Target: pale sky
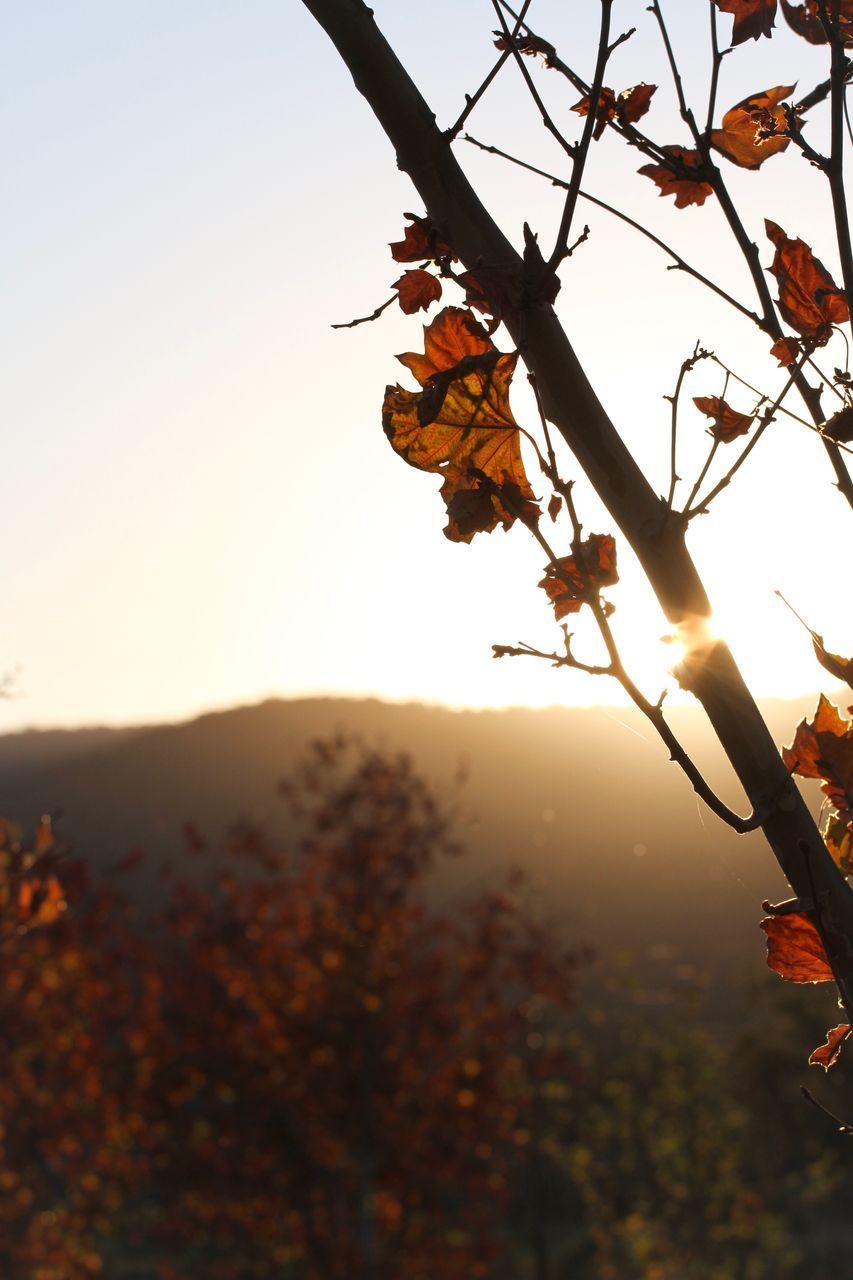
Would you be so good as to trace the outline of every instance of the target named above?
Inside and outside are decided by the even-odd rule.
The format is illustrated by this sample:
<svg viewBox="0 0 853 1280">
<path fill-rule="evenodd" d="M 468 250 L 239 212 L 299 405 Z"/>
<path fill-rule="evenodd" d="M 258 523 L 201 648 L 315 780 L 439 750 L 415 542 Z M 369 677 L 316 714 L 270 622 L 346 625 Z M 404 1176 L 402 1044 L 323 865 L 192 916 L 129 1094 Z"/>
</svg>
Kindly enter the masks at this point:
<svg viewBox="0 0 853 1280">
<path fill-rule="evenodd" d="M 423 210 L 342 64 L 299 0 L 144 0 L 129 6 L 103 0 L 7 5 L 0 59 L 0 125 L 6 180 L 3 206 L 2 412 L 7 442 L 2 540 L 4 617 L 0 670 L 18 671 L 14 698 L 0 704 L 0 727 L 169 720 L 274 694 L 347 693 L 476 705 L 587 703 L 620 696 L 601 681 L 519 660 L 491 661 L 491 643 L 525 640 L 550 649 L 561 639 L 541 590 L 542 553 L 522 528 L 454 546 L 445 539 L 438 478 L 407 468 L 390 450 L 379 421 L 384 384 L 408 377 L 393 354 L 421 346 L 422 319 L 390 310 L 375 324 L 337 333 L 329 325 L 373 309 L 399 274 L 386 243 L 401 236 L 404 210 Z M 717 619 L 759 694 L 794 694 L 821 685 L 806 639 L 771 593 L 778 586 L 839 650 L 850 650 L 849 513 L 834 489 L 823 451 L 809 431 L 780 419 L 691 541 L 717 606 Z M 756 384 L 775 392 L 781 379 L 760 335 L 691 281 L 666 270 L 663 255 L 601 213 L 583 209 L 592 235 L 567 266 L 558 309 L 611 414 L 661 492 L 668 485 L 668 405 L 678 365 L 699 338 Z M 373 0 L 377 19 L 446 125 L 491 64 L 494 15 L 488 0 Z M 586 184 L 671 240 L 751 306 L 750 284 L 712 204 L 677 212 L 636 169 L 643 160 L 610 138 L 592 153 Z M 806 240 L 837 275 L 822 180 L 796 156 L 772 158 L 757 175 L 728 170 L 767 266 L 773 255 L 761 232 L 765 214 Z M 461 161 L 516 244 L 525 218 L 549 243 L 563 206 L 559 191 L 460 144 Z M 660 141 L 686 143 L 643 0 L 619 0 L 615 21 L 639 34 L 617 53 L 609 80 L 617 90 L 644 79 L 661 85 L 645 124 Z M 622 583 L 610 593 L 627 663 L 656 697 L 671 653 L 657 640 L 666 628 L 620 539 Z M 784 33 L 727 58 L 719 99 L 723 110 L 749 92 L 798 79 L 803 92 L 822 75 L 821 55 Z M 469 123 L 475 135 L 566 174 L 509 64 Z M 598 5 L 534 0 L 530 21 L 589 73 Z M 689 83 L 705 95 L 705 0 L 678 0 L 675 33 Z M 688 396 L 719 394 L 722 381 L 707 367 L 688 387 L 681 475 L 696 474 L 709 440 Z M 572 91 L 544 73 L 537 78 L 566 129 L 579 131 Z M 587 531 L 613 529 L 584 483 L 577 490 Z M 523 393 L 514 402 L 520 421 L 535 426 Z M 750 408 L 749 393 L 731 392 L 736 408 Z"/>
</svg>

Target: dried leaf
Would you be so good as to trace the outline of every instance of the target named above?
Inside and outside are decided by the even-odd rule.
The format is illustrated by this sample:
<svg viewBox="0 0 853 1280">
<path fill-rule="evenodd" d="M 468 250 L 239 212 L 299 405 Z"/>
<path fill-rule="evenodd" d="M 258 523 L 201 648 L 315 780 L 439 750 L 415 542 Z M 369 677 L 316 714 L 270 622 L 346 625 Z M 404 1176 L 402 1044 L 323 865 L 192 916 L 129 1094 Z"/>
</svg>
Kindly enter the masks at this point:
<svg viewBox="0 0 853 1280">
<path fill-rule="evenodd" d="M 839 324 L 849 319 L 849 309 L 844 293 L 837 288 L 825 267 L 814 255 L 810 247 L 801 239 L 790 239 L 776 223 L 765 219 L 766 233 L 777 250 L 770 270 L 779 283 L 779 306 L 784 319 L 803 336 L 814 339 L 820 346 L 828 340 L 833 324 Z"/>
<path fill-rule="evenodd" d="M 814 719 L 810 724 L 804 719 L 797 729 L 791 746 L 783 750 L 782 757 L 787 768 L 802 777 L 822 779 L 822 790 L 845 824 L 853 823 L 853 722 L 842 717 L 834 705 L 821 695 Z"/>
<path fill-rule="evenodd" d="M 407 314 L 412 314 L 421 309 L 427 310 L 431 304 L 441 298 L 442 286 L 436 276 L 425 270 L 419 268 L 407 271 L 391 286 L 398 291 L 401 310 Z"/>
<path fill-rule="evenodd" d="M 801 349 L 797 339 L 787 336 L 776 340 L 771 348 L 770 354 L 774 356 L 781 367 L 789 367 L 796 363 L 801 354 Z"/>
<path fill-rule="evenodd" d="M 809 1065 L 820 1065 L 827 1071 L 834 1065 L 838 1058 L 842 1045 L 853 1029 L 849 1024 L 841 1024 L 828 1030 L 826 1043 L 815 1049 L 808 1059 Z"/>
<path fill-rule="evenodd" d="M 475 270 L 459 273 L 456 277 L 457 282 L 466 289 L 466 303 L 483 314 L 498 319 L 508 312 L 518 311 L 522 306 L 525 282 L 522 271 L 513 268 L 480 266 Z"/>
<path fill-rule="evenodd" d="M 830 815 L 823 830 L 822 835 L 828 851 L 838 867 L 846 875 L 853 875 L 853 824 L 846 824 L 835 815 Z"/>
<path fill-rule="evenodd" d="M 826 650 L 823 639 L 818 633 L 812 632 L 814 649 L 818 662 L 833 676 L 853 689 L 853 659 L 846 659 L 839 655 L 830 652 Z"/>
<path fill-rule="evenodd" d="M 702 166 L 701 158 L 697 151 L 674 145 L 662 147 L 662 151 L 673 158 L 673 166 L 650 164 L 642 166 L 638 171 L 642 175 L 650 177 L 659 188 L 661 196 L 673 195 L 675 199 L 675 207 L 682 208 L 692 205 L 701 205 L 712 193 L 712 186 L 699 176 L 694 178 L 690 176 L 690 170 L 700 171 Z"/>
<path fill-rule="evenodd" d="M 725 113 L 722 120 L 722 128 L 711 132 L 711 144 L 737 166 L 755 170 L 768 158 L 785 150 L 790 140 L 785 134 L 787 127 L 787 118 L 781 102 L 793 92 L 795 85 L 774 87 L 749 96 Z"/>
<path fill-rule="evenodd" d="M 819 932 L 807 912 L 791 912 L 766 917 L 759 922 L 767 937 L 767 964 L 785 980 L 802 983 L 813 983 L 835 980 Z"/>
<path fill-rule="evenodd" d="M 820 12 L 817 0 L 805 0 L 804 4 L 794 5 L 788 0 L 782 0 L 782 9 L 788 25 L 798 35 L 813 45 L 822 45 L 828 42 L 827 34 L 820 17 Z M 843 42 L 849 45 L 853 40 L 853 0 L 831 0 L 829 11 L 831 17 L 837 17 Z"/>
<path fill-rule="evenodd" d="M 522 462 L 519 431 L 509 404 L 508 392 L 518 355 L 498 352 L 480 324 L 465 309 L 446 307 L 424 331 L 425 353 L 408 353 L 398 357 L 422 385 L 420 393 L 389 385 L 383 405 L 383 425 L 394 450 L 413 467 L 442 475 L 441 493 L 450 517 L 445 533 L 451 540 L 469 542 L 476 532 L 493 530 L 499 523 L 508 529 L 520 513 L 530 520 L 537 509 Z"/>
<path fill-rule="evenodd" d="M 774 27 L 777 4 L 775 0 L 714 0 L 721 12 L 735 15 L 731 42 L 734 47 L 750 38 L 758 40 L 761 36 L 771 37 Z"/>
<path fill-rule="evenodd" d="M 834 441 L 841 443 L 848 443 L 853 442 L 853 406 L 847 405 L 831 417 L 824 424 L 822 428 L 823 435 Z"/>
<path fill-rule="evenodd" d="M 616 119 L 622 125 L 634 124 L 646 114 L 649 109 L 652 97 L 658 86 L 643 83 L 621 91 L 617 96 L 611 88 L 603 86 L 600 93 L 595 127 L 593 136 L 596 140 L 600 138 L 606 126 L 608 120 Z M 590 104 L 590 95 L 586 94 L 570 109 L 584 117 L 588 115 Z"/>
<path fill-rule="evenodd" d="M 602 589 L 618 582 L 615 540 L 612 535 L 591 534 L 574 555 L 562 558 L 558 561 L 560 572 L 552 565 L 547 568 L 546 576 L 537 584 L 543 588 L 554 606 L 555 616 L 558 620 L 568 614 L 578 612 L 589 597 Z"/>
<path fill-rule="evenodd" d="M 514 46 L 521 53 L 532 57 L 541 56 L 546 66 L 551 66 L 556 56 L 556 51 L 553 45 L 535 35 L 518 33 L 514 41 Z M 503 32 L 494 31 L 494 46 L 502 52 L 512 47 Z"/>
<path fill-rule="evenodd" d="M 754 420 L 754 415 L 743 414 L 733 409 L 726 401 L 719 397 L 693 397 L 694 403 L 699 410 L 713 421 L 709 431 L 714 439 L 723 443 L 728 443 L 748 432 Z"/>
<path fill-rule="evenodd" d="M 404 213 L 405 217 L 410 220 L 410 225 L 404 227 L 404 239 L 390 244 L 391 253 L 394 260 L 400 263 L 420 262 L 428 260 L 437 260 L 444 257 L 450 257 L 454 260 L 450 246 L 428 217 L 420 217 L 411 213 Z"/>
<path fill-rule="evenodd" d="M 559 515 L 562 508 L 562 497 L 557 493 L 552 494 L 547 508 L 548 514 L 552 521 L 555 522 Z"/>
</svg>

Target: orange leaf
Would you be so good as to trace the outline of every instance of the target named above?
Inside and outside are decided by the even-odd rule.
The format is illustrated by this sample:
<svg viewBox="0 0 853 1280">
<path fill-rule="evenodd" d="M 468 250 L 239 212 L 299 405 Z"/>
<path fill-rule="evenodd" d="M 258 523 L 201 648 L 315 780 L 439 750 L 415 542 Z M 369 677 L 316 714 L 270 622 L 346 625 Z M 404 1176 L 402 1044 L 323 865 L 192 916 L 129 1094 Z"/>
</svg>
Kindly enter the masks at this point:
<svg viewBox="0 0 853 1280">
<path fill-rule="evenodd" d="M 436 260 L 443 257 L 453 256 L 449 245 L 428 217 L 419 217 L 410 212 L 403 215 L 410 220 L 410 225 L 404 227 L 404 239 L 390 244 L 391 254 L 395 261 L 402 263 Z"/>
<path fill-rule="evenodd" d="M 849 1024 L 841 1024 L 828 1030 L 826 1043 L 815 1049 L 808 1059 L 809 1065 L 821 1065 L 826 1072 L 834 1065 L 838 1058 L 842 1044 L 848 1037 L 853 1029 Z"/>
<path fill-rule="evenodd" d="M 741 43 L 750 38 L 758 40 L 761 36 L 771 37 L 777 6 L 776 0 L 714 0 L 721 12 L 735 15 L 731 42 L 733 46 Z"/>
<path fill-rule="evenodd" d="M 853 823 L 853 721 L 846 720 L 822 694 L 812 723 L 803 720 L 797 728 L 792 746 L 783 750 L 782 757 L 787 768 L 803 777 L 821 779 L 823 792 L 838 811 L 840 819 L 845 823 Z"/>
<path fill-rule="evenodd" d="M 562 558 L 558 561 L 560 577 L 554 565 L 548 566 L 545 577 L 537 584 L 543 588 L 554 606 L 555 616 L 558 620 L 568 614 L 578 612 L 591 595 L 596 594 L 601 588 L 618 583 L 615 541 L 612 535 L 591 534 L 582 544 L 574 555 Z"/>
<path fill-rule="evenodd" d="M 452 541 L 470 542 L 476 532 L 493 530 L 499 522 L 507 530 L 519 515 L 532 520 L 538 513 L 522 461 L 519 430 L 509 406 L 508 392 L 518 355 L 499 353 L 482 327 L 465 309 L 447 307 L 424 330 L 425 353 L 407 353 L 398 357 L 422 386 L 420 393 L 389 385 L 383 405 L 383 427 L 393 447 L 411 466 L 443 476 L 441 492 L 450 516 L 445 532 Z"/>
<path fill-rule="evenodd" d="M 785 111 L 780 105 L 794 90 L 794 85 L 774 87 L 749 96 L 725 113 L 722 120 L 722 128 L 711 132 L 711 144 L 737 166 L 755 170 L 768 158 L 785 150 L 791 140 L 784 134 L 788 127 Z"/>
<path fill-rule="evenodd" d="M 819 932 L 808 914 L 804 912 L 792 912 L 763 918 L 759 924 L 767 937 L 767 964 L 785 980 L 802 983 L 814 983 L 833 980 L 834 976 L 825 951 Z"/>
<path fill-rule="evenodd" d="M 603 86 L 600 92 L 596 123 L 593 136 L 597 140 L 603 132 L 609 119 L 616 119 L 621 124 L 632 124 L 639 120 L 649 110 L 651 99 L 658 86 L 642 83 L 622 91 L 617 96 L 611 88 Z M 590 97 L 588 93 L 570 109 L 584 117 L 589 114 Z"/>
<path fill-rule="evenodd" d="M 820 17 L 820 12 L 817 0 L 805 0 L 804 4 L 794 5 L 788 0 L 782 0 L 783 13 L 790 28 L 798 35 L 811 44 L 822 45 L 827 43 L 827 34 Z M 853 0 L 837 0 L 828 4 L 828 11 L 831 18 L 837 18 L 843 42 L 849 45 L 853 40 Z"/>
<path fill-rule="evenodd" d="M 673 166 L 649 164 L 641 167 L 637 172 L 651 178 L 659 188 L 661 196 L 674 195 L 676 208 L 683 208 L 689 205 L 701 205 L 713 191 L 711 185 L 699 176 L 690 177 L 690 170 L 701 171 L 701 159 L 697 151 L 674 145 L 662 147 L 663 152 L 672 157 Z"/>
<path fill-rule="evenodd" d="M 826 650 L 822 636 L 816 633 L 812 633 L 814 650 L 818 662 L 833 676 L 853 689 L 853 659 L 847 659 Z"/>
<path fill-rule="evenodd" d="M 825 267 L 814 255 L 810 247 L 800 239 L 790 239 L 776 223 L 765 219 L 766 233 L 777 250 L 770 270 L 779 283 L 779 306 L 785 320 L 802 335 L 813 339 L 821 346 L 830 336 L 832 325 L 841 323 L 849 319 L 849 309 L 844 293 L 837 288 Z"/>
<path fill-rule="evenodd" d="M 421 309 L 427 310 L 432 303 L 441 297 L 442 289 L 440 281 L 428 271 L 419 268 L 407 271 L 391 286 L 398 291 L 400 307 L 405 314 L 412 314 Z"/>
<path fill-rule="evenodd" d="M 789 367 L 795 363 L 801 353 L 801 349 L 797 340 L 787 336 L 776 340 L 771 348 L 770 354 L 776 358 L 780 366 Z"/>
<path fill-rule="evenodd" d="M 713 421 L 710 432 L 714 439 L 723 443 L 728 443 L 747 433 L 754 420 L 754 415 L 745 415 L 731 408 L 726 401 L 719 397 L 693 397 L 694 403 L 699 410 Z"/>
<path fill-rule="evenodd" d="M 826 822 L 822 835 L 828 851 L 838 867 L 846 875 L 853 874 L 853 824 L 846 824 L 835 815 L 831 815 Z"/>
</svg>

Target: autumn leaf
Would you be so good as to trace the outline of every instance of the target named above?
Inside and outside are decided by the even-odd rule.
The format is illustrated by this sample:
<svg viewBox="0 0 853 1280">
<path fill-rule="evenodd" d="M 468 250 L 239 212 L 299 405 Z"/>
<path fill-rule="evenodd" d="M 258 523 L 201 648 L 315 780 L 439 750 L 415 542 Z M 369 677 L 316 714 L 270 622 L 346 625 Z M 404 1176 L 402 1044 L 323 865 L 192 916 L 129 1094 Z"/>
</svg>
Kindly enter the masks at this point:
<svg viewBox="0 0 853 1280">
<path fill-rule="evenodd" d="M 517 34 L 512 46 L 503 32 L 494 31 L 494 46 L 502 52 L 514 46 L 520 53 L 533 57 L 541 56 L 546 66 L 551 66 L 557 54 L 554 46 L 539 37 L 532 34 Z"/>
<path fill-rule="evenodd" d="M 822 834 L 827 849 L 836 864 L 845 875 L 853 874 L 853 824 L 846 824 L 832 813 L 828 818 Z"/>
<path fill-rule="evenodd" d="M 808 914 L 804 912 L 789 912 L 782 914 L 768 916 L 761 920 L 760 926 L 767 936 L 767 964 L 784 979 L 800 983 L 813 983 L 835 980 L 818 930 Z"/>
<path fill-rule="evenodd" d="M 790 140 L 785 134 L 788 124 L 785 112 L 780 103 L 794 91 L 795 85 L 774 87 L 749 96 L 725 113 L 722 120 L 722 128 L 711 132 L 711 144 L 737 166 L 755 170 L 768 158 L 785 150 Z M 768 134 L 774 128 L 777 132 Z"/>
<path fill-rule="evenodd" d="M 693 397 L 694 403 L 699 410 L 713 421 L 709 431 L 714 439 L 722 443 L 728 443 L 748 432 L 754 420 L 754 415 L 747 415 L 734 410 L 723 398 L 712 396 L 710 397 Z"/>
<path fill-rule="evenodd" d="M 853 406 L 846 405 L 823 424 L 822 433 L 825 437 L 840 443 L 850 443 L 853 439 Z"/>
<path fill-rule="evenodd" d="M 827 1071 L 834 1065 L 838 1058 L 842 1045 L 853 1029 L 849 1024 L 841 1024 L 828 1030 L 826 1043 L 815 1049 L 808 1059 L 809 1065 L 820 1065 Z"/>
<path fill-rule="evenodd" d="M 412 314 L 421 309 L 427 310 L 433 302 L 441 298 L 442 286 L 436 276 L 425 270 L 419 268 L 407 271 L 391 286 L 398 291 L 400 307 L 405 314 Z"/>
<path fill-rule="evenodd" d="M 771 347 L 770 354 L 776 358 L 780 366 L 787 367 L 794 365 L 802 352 L 798 341 L 790 336 L 778 338 Z"/>
<path fill-rule="evenodd" d="M 510 409 L 508 393 L 518 354 L 499 353 L 484 330 L 466 309 L 447 307 L 424 330 L 424 353 L 408 353 L 397 357 L 412 372 L 423 390 L 416 393 L 394 385 L 386 389 L 383 411 L 383 427 L 395 451 L 413 467 L 443 476 L 441 492 L 450 516 L 445 532 L 450 540 L 469 542 L 476 532 L 493 530 L 499 523 L 507 530 L 521 512 L 528 520 L 538 513 L 522 461 L 519 429 Z"/>
<path fill-rule="evenodd" d="M 788 0 L 781 0 L 783 13 L 790 28 L 799 36 L 814 45 L 822 45 L 828 42 L 827 34 L 820 16 L 820 10 L 817 0 L 805 0 L 804 4 L 794 5 Z M 837 17 L 843 42 L 849 45 L 853 39 L 853 0 L 830 0 L 828 8 L 831 17 Z"/>
<path fill-rule="evenodd" d="M 624 126 L 635 123 L 644 116 L 649 109 L 652 97 L 658 86 L 642 83 L 622 91 L 617 96 L 611 88 L 603 86 L 600 93 L 595 127 L 593 136 L 596 140 L 600 138 L 608 121 L 614 119 Z M 586 94 L 570 109 L 583 117 L 588 116 L 590 104 L 590 95 Z"/>
<path fill-rule="evenodd" d="M 787 768 L 801 777 L 822 779 L 822 790 L 831 804 L 838 810 L 839 817 L 845 824 L 853 823 L 853 722 L 842 717 L 836 708 L 822 693 L 814 719 L 810 724 L 804 719 L 797 728 L 792 745 L 782 750 L 782 757 Z"/>
<path fill-rule="evenodd" d="M 578 612 L 591 595 L 597 593 L 601 588 L 613 585 L 618 582 L 615 541 L 612 535 L 592 534 L 582 542 L 575 554 L 558 560 L 559 569 L 553 565 L 548 566 L 545 577 L 537 584 L 543 588 L 554 606 L 555 616 L 557 620 L 571 613 Z"/>
<path fill-rule="evenodd" d="M 833 676 L 853 689 L 853 659 L 846 658 L 828 651 L 825 647 L 823 637 L 817 633 L 812 632 L 814 650 L 818 662 Z"/>
<path fill-rule="evenodd" d="M 466 304 L 486 315 L 499 319 L 506 313 L 519 310 L 522 304 L 525 284 L 523 274 L 519 269 L 503 267 L 490 267 L 483 265 L 474 270 L 462 272 L 454 278 L 466 290 Z"/>
<path fill-rule="evenodd" d="M 428 217 L 420 217 L 411 213 L 404 213 L 405 217 L 410 220 L 410 224 L 404 228 L 404 239 L 390 244 L 391 253 L 394 260 L 400 263 L 419 262 L 453 256 L 449 245 Z"/>
<path fill-rule="evenodd" d="M 552 522 L 556 521 L 562 508 L 562 499 L 559 493 L 553 493 L 549 502 L 547 510 Z"/>
<path fill-rule="evenodd" d="M 777 280 L 779 287 L 779 306 L 784 319 L 803 336 L 813 339 L 819 345 L 823 345 L 829 338 L 833 324 L 839 324 L 849 319 L 849 309 L 844 293 L 837 288 L 825 267 L 814 255 L 810 247 L 802 239 L 792 239 L 774 222 L 765 219 L 766 233 L 777 250 L 770 270 Z"/>
<path fill-rule="evenodd" d="M 756 40 L 763 36 L 770 37 L 774 28 L 777 4 L 775 0 L 714 0 L 721 12 L 734 15 L 731 43 L 735 46 L 751 38 Z"/>
<path fill-rule="evenodd" d="M 675 207 L 682 208 L 692 205 L 701 205 L 712 193 L 712 186 L 700 177 L 690 177 L 690 171 L 701 171 L 702 163 L 698 152 L 674 145 L 661 148 L 663 152 L 672 158 L 673 166 L 652 164 L 642 166 L 638 171 L 642 175 L 650 177 L 659 188 L 661 196 L 673 195 L 675 199 Z"/>
</svg>

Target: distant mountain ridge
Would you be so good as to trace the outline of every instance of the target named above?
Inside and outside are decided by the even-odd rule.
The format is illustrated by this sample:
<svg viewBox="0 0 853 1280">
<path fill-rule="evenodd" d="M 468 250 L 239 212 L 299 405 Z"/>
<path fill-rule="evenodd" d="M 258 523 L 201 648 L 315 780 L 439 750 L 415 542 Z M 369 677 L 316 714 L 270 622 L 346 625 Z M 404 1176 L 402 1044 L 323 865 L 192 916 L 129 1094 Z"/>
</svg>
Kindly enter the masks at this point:
<svg viewBox="0 0 853 1280">
<path fill-rule="evenodd" d="M 110 861 L 139 846 L 156 857 L 181 854 L 181 825 L 190 819 L 212 838 L 241 814 L 282 830 L 285 815 L 275 787 L 309 740 L 341 730 L 394 750 L 405 750 L 440 793 L 451 794 L 452 778 L 464 762 L 469 778 L 460 795 L 460 835 L 470 852 L 446 874 L 453 892 L 493 882 L 513 863 L 530 871 L 533 896 L 577 936 L 610 953 L 624 945 L 665 959 L 669 949 L 682 963 L 760 966 L 763 952 L 756 924 L 762 897 L 786 894 L 786 887 L 760 836 L 737 837 L 704 808 L 642 717 L 631 709 L 567 708 L 458 711 L 420 704 L 392 704 L 373 699 L 279 699 L 207 714 L 183 723 L 113 730 L 31 731 L 0 736 L 0 812 L 31 828 L 41 812 L 61 810 L 60 826 L 79 854 L 96 864 Z M 670 720 L 714 786 L 741 812 L 747 808 L 697 708 L 674 707 Z M 777 742 L 790 741 L 797 721 L 812 708 L 809 701 L 768 703 L 764 709 Z"/>
</svg>

